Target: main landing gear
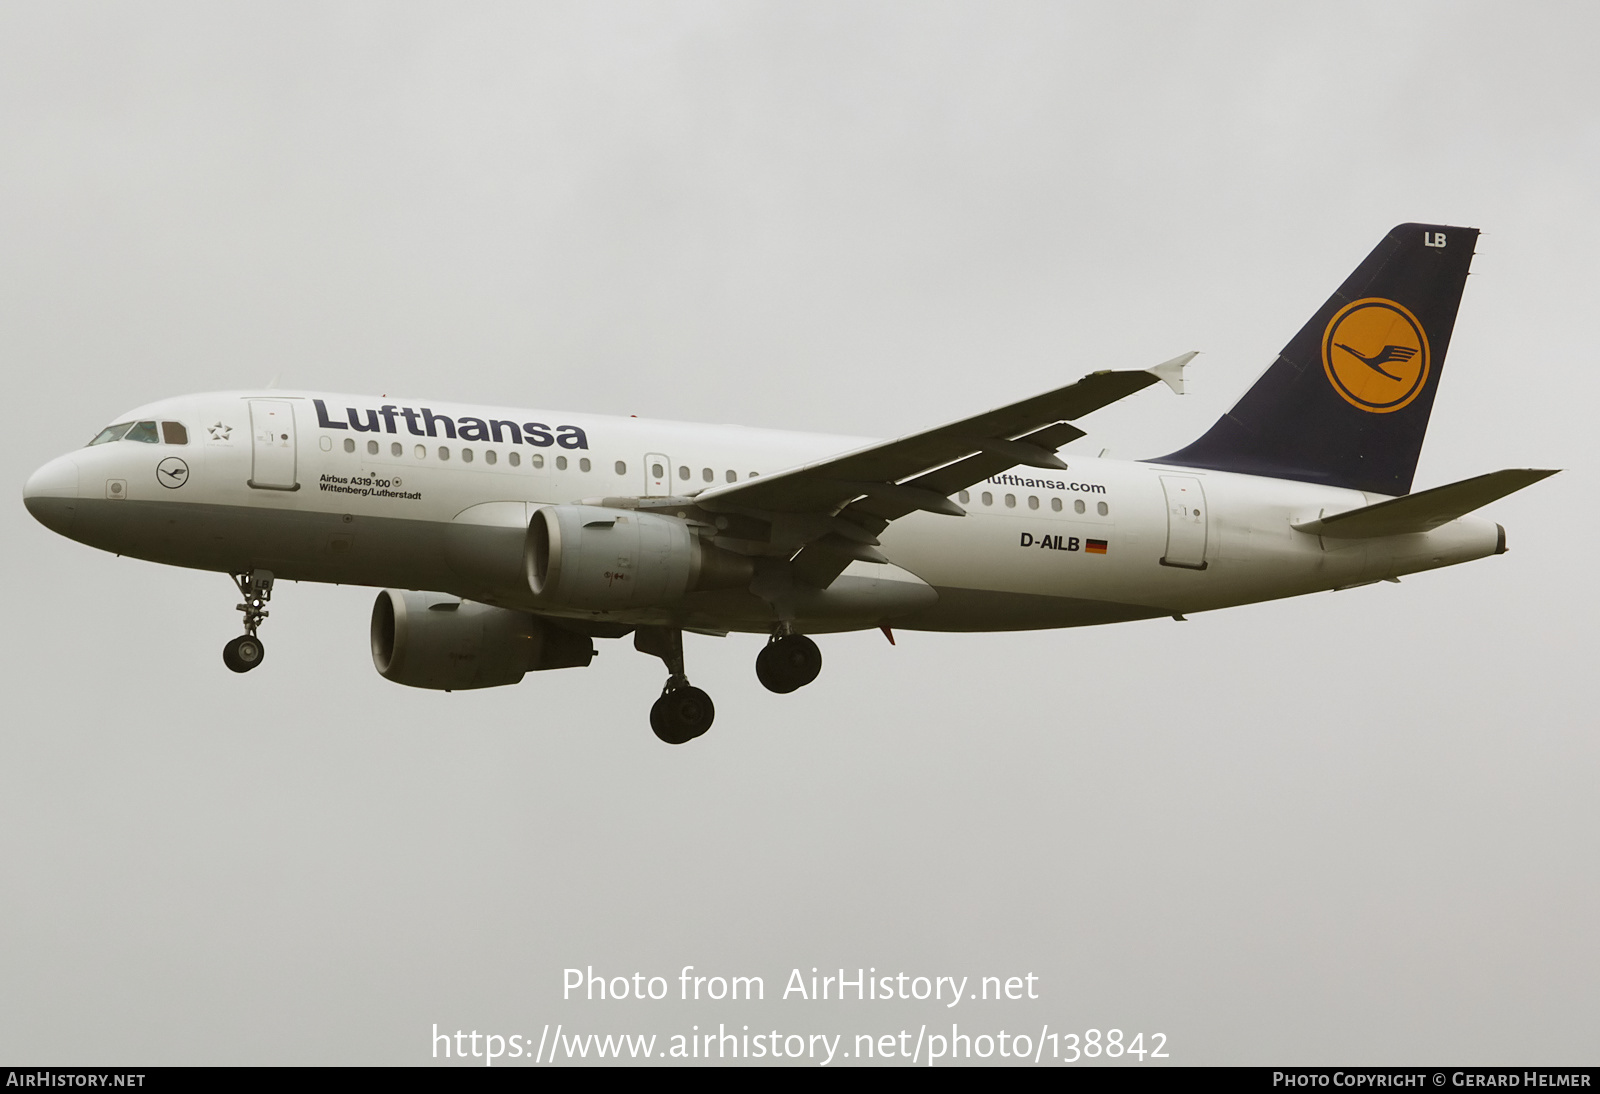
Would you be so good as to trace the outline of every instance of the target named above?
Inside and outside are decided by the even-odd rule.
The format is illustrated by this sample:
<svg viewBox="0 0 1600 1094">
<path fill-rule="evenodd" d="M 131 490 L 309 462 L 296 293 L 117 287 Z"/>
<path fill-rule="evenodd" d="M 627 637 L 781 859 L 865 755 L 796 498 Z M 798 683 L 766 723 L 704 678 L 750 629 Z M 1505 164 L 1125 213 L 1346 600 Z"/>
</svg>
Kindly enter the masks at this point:
<svg viewBox="0 0 1600 1094">
<path fill-rule="evenodd" d="M 806 636 L 780 633 L 773 635 L 756 659 L 756 673 L 761 683 L 770 691 L 782 694 L 790 693 L 814 681 L 820 672 L 822 661 L 821 653 L 816 643 Z"/>
<path fill-rule="evenodd" d="M 236 607 L 244 614 L 245 633 L 227 643 L 223 651 L 223 659 L 226 666 L 237 674 L 247 672 L 259 665 L 264 658 L 264 645 L 256 635 L 257 630 L 269 613 L 265 607 L 271 596 L 274 579 L 271 571 L 257 570 L 231 575 L 245 601 Z"/>
<path fill-rule="evenodd" d="M 661 658 L 666 666 L 669 674 L 662 694 L 652 707 L 650 716 L 651 726 L 657 737 L 668 744 L 683 744 L 704 734 L 711 726 L 715 713 L 714 703 L 704 691 L 690 685 L 684 671 L 681 628 L 661 626 L 641 626 L 635 630 L 635 648 L 642 652 Z"/>
<path fill-rule="evenodd" d="M 641 626 L 635 629 L 634 644 L 639 651 L 662 659 L 669 674 L 661 695 L 652 707 L 650 716 L 651 726 L 657 737 L 668 744 L 683 744 L 704 734 L 711 726 L 715 713 L 714 704 L 705 692 L 690 685 L 685 673 L 681 629 L 667 626 Z M 822 658 L 816 643 L 806 636 L 789 633 L 786 625 L 774 633 L 756 659 L 756 671 L 761 683 L 771 691 L 782 694 L 790 693 L 814 681 L 820 673 Z"/>
</svg>

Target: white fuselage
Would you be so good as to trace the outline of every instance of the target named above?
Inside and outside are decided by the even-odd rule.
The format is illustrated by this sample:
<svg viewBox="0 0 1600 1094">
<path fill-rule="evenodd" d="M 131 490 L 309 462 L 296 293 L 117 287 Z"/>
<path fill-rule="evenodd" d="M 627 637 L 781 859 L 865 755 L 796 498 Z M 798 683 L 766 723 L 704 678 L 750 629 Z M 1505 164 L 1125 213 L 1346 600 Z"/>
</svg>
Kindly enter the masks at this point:
<svg viewBox="0 0 1600 1094">
<path fill-rule="evenodd" d="M 159 562 L 227 572 L 269 570 L 283 578 L 443 591 L 522 608 L 513 593 L 479 587 L 451 551 L 451 528 L 494 524 L 518 535 L 536 506 L 647 496 L 688 496 L 709 486 L 769 474 L 869 443 L 859 438 L 330 394 L 272 391 L 186 396 L 149 404 L 118 420 L 180 423 L 187 444 L 120 440 L 75 450 L 40 468 L 26 487 L 29 507 L 47 526 L 90 545 Z M 879 537 L 889 565 L 853 562 L 829 595 L 801 598 L 796 630 L 827 631 L 885 624 L 915 629 L 996 630 L 1069 626 L 1186 613 L 1360 584 L 1494 554 L 1501 534 L 1493 522 L 1465 516 L 1424 534 L 1325 541 L 1291 525 L 1381 501 L 1377 495 L 1279 479 L 1068 455 L 1068 471 L 1015 468 L 956 496 L 966 518 L 918 512 L 893 522 Z M 769 630 L 773 616 L 758 596 L 742 593 L 693 595 L 680 604 L 646 611 L 573 613 L 630 623 L 665 622 L 711 631 Z"/>
</svg>

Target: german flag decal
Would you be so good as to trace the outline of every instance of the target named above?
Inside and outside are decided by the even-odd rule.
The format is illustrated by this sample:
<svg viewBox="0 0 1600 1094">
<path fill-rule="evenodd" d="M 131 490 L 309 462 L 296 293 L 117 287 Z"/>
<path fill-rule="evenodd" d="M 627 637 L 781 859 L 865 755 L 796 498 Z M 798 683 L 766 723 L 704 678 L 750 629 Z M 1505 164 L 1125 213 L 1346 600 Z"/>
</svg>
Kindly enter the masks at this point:
<svg viewBox="0 0 1600 1094">
<path fill-rule="evenodd" d="M 1086 539 L 1085 544 L 1085 549 L 1086 553 L 1100 554 L 1107 554 L 1108 541 L 1095 539 Z"/>
</svg>

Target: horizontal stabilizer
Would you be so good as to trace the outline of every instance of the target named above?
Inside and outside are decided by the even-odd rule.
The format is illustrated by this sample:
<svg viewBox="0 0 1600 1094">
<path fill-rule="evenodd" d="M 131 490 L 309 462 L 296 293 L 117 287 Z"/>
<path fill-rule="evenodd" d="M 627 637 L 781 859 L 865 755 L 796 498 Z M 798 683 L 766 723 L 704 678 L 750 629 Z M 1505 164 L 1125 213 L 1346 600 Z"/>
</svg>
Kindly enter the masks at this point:
<svg viewBox="0 0 1600 1094">
<path fill-rule="evenodd" d="M 1292 525 L 1296 530 L 1328 538 L 1369 538 L 1427 532 L 1556 473 L 1554 469 L 1506 469 L 1353 510 Z"/>
</svg>

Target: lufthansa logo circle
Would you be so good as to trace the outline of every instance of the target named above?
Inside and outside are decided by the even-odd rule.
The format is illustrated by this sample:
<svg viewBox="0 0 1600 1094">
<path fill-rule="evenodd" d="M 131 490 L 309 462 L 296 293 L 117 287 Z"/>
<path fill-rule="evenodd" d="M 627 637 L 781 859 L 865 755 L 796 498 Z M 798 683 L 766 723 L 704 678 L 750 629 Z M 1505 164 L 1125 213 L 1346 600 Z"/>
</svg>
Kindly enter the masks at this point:
<svg viewBox="0 0 1600 1094">
<path fill-rule="evenodd" d="M 1338 394 L 1353 406 L 1371 413 L 1391 413 L 1410 404 L 1424 388 L 1430 369 L 1430 350 L 1425 332 L 1416 317 L 1402 305 L 1384 298 L 1365 298 L 1343 307 L 1329 322 L 1322 341 L 1322 359 L 1328 379 Z"/>
<path fill-rule="evenodd" d="M 177 457 L 168 457 L 160 462 L 157 467 L 157 480 L 163 486 L 170 489 L 176 489 L 182 487 L 187 481 L 189 474 L 189 470 L 185 461 Z"/>
</svg>

